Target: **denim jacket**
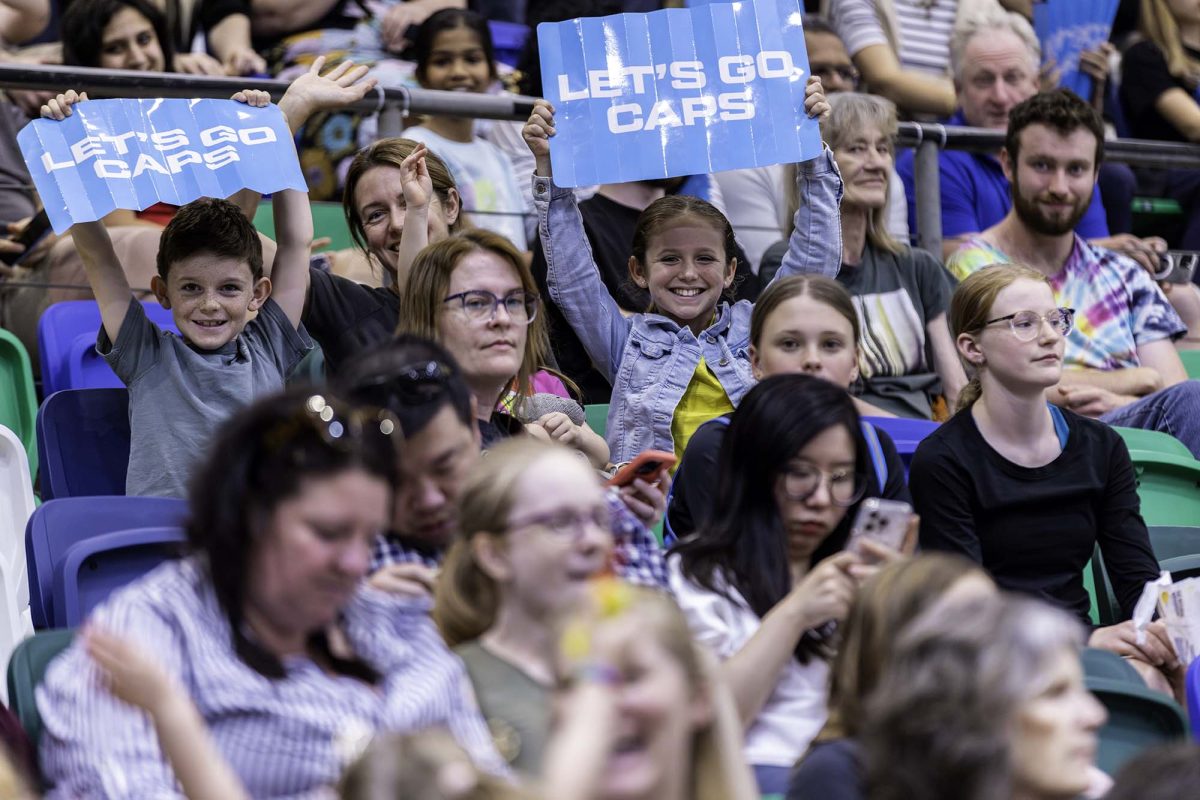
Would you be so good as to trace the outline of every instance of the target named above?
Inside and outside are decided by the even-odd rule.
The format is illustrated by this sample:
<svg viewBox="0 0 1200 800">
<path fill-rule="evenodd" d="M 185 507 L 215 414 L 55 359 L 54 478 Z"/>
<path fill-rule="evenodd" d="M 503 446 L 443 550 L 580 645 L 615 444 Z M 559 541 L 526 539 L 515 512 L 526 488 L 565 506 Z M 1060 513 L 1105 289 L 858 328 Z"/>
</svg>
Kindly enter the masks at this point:
<svg viewBox="0 0 1200 800">
<path fill-rule="evenodd" d="M 547 264 L 549 292 L 598 368 L 613 386 L 606 433 L 613 462 L 627 461 L 646 449 L 673 451 L 671 420 L 702 357 L 736 406 L 754 382 L 748 358 L 751 302 L 720 303 L 714 323 L 699 335 L 661 315 L 646 313 L 625 316 L 600 279 L 573 192 L 555 185 L 549 177 L 533 176 L 533 193 L 538 213 L 540 236 Z M 843 186 L 832 154 L 827 147 L 821 155 L 797 167 L 797 190 L 802 203 L 796 213 L 788 251 L 775 278 L 816 272 L 833 278 L 839 270 L 842 248 L 839 208 Z"/>
</svg>

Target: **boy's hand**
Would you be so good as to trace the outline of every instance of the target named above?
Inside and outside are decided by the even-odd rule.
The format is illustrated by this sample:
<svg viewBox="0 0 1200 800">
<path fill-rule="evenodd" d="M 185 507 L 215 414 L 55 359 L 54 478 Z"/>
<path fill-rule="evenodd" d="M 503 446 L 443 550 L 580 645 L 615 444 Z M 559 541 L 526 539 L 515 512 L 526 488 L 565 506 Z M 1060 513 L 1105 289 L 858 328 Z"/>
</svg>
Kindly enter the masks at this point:
<svg viewBox="0 0 1200 800">
<path fill-rule="evenodd" d="M 808 116 L 824 122 L 831 113 L 831 107 L 824 94 L 820 78 L 811 75 L 806 83 L 805 96 L 805 110 Z"/>
<path fill-rule="evenodd" d="M 356 66 L 351 60 L 344 61 L 323 76 L 319 73 L 327 61 L 323 55 L 315 59 L 308 72 L 293 81 L 278 104 L 284 112 L 293 131 L 297 129 L 314 113 L 343 106 L 360 100 L 379 83 L 376 78 L 365 78 L 369 67 L 362 65 Z"/>
<path fill-rule="evenodd" d="M 265 107 L 270 104 L 270 94 L 264 90 L 244 89 L 236 93 L 230 98 L 231 100 L 244 103 L 252 107 L 256 107 L 260 108 Z"/>
<path fill-rule="evenodd" d="M 424 143 L 418 143 L 411 153 L 400 164 L 402 189 L 408 213 L 428 206 L 433 193 L 433 188 L 426 161 L 427 149 Z"/>
<path fill-rule="evenodd" d="M 78 92 L 69 89 L 66 93 L 60 94 L 41 107 L 40 111 L 41 117 L 61 121 L 72 114 L 72 105 L 88 100 L 86 92 Z"/>
<path fill-rule="evenodd" d="M 551 104 L 543 99 L 537 99 L 529 119 L 522 130 L 523 137 L 531 152 L 535 157 L 537 175 L 547 177 L 552 175 L 549 140 L 555 133 L 553 114 L 554 110 Z"/>
</svg>

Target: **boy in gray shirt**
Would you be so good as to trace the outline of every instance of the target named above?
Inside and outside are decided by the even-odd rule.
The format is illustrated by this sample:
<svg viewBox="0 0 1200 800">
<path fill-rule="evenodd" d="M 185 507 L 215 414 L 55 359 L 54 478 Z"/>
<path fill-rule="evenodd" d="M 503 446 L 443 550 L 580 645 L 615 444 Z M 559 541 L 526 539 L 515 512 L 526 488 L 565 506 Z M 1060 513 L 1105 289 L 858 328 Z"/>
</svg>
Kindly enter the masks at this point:
<svg viewBox="0 0 1200 800">
<path fill-rule="evenodd" d="M 102 323 L 96 348 L 129 388 L 132 438 L 126 494 L 185 497 L 190 468 L 202 457 L 215 428 L 236 410 L 259 395 L 283 388 L 285 376 L 313 345 L 301 325 L 313 228 L 307 193 L 287 189 L 272 196 L 277 248 L 270 279 L 263 274 L 262 246 L 256 230 L 235 204 L 226 200 L 203 198 L 181 207 L 162 233 L 152 288 L 164 308 L 170 309 L 181 336 L 164 332 L 146 318 L 141 304 L 135 300 L 103 222 L 76 223 L 71 230 L 101 312 Z M 62 120 L 85 96 L 71 91 L 43 106 L 43 116 Z M 260 107 L 270 101 L 266 93 L 246 91 L 234 97 Z"/>
</svg>

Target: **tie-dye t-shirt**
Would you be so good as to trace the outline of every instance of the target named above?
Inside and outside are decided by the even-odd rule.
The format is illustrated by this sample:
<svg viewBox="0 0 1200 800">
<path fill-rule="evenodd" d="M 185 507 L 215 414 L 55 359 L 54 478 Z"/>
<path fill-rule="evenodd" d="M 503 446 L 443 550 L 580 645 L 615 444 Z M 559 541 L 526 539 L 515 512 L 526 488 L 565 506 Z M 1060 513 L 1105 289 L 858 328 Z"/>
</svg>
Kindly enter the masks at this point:
<svg viewBox="0 0 1200 800">
<path fill-rule="evenodd" d="M 1140 366 L 1136 348 L 1158 340 L 1178 338 L 1186 333 L 1186 326 L 1148 273 L 1134 261 L 1107 249 L 1094 247 L 1076 235 L 1074 247 L 1062 269 L 1050 279 L 1056 300 L 1061 306 L 1076 309 L 1075 326 L 1067 338 L 1064 367 L 1110 370 Z M 947 267 L 959 281 L 987 265 L 1012 262 L 1009 256 L 976 235 L 969 238 L 950 258 Z"/>
</svg>

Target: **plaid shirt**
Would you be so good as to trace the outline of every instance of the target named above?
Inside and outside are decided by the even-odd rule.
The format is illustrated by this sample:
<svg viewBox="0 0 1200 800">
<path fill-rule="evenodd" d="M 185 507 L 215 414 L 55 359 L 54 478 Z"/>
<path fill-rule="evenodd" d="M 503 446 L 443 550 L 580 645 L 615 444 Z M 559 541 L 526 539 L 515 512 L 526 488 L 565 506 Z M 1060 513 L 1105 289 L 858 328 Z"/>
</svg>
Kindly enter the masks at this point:
<svg viewBox="0 0 1200 800">
<path fill-rule="evenodd" d="M 614 542 L 613 568 L 618 577 L 635 584 L 663 589 L 669 588 L 662 548 L 657 539 L 628 508 L 615 492 L 606 492 L 611 517 Z M 373 572 L 387 565 L 416 563 L 431 567 L 438 567 L 444 553 L 406 541 L 392 533 L 377 537 L 372 552 L 370 568 Z"/>
</svg>

